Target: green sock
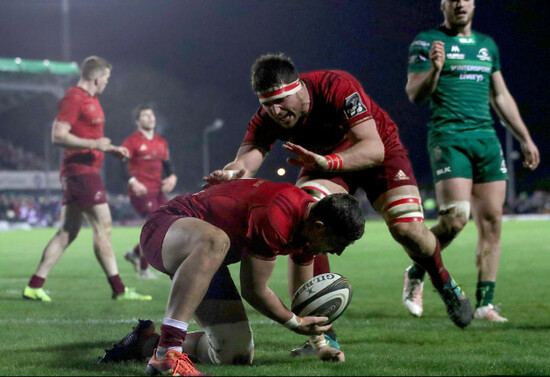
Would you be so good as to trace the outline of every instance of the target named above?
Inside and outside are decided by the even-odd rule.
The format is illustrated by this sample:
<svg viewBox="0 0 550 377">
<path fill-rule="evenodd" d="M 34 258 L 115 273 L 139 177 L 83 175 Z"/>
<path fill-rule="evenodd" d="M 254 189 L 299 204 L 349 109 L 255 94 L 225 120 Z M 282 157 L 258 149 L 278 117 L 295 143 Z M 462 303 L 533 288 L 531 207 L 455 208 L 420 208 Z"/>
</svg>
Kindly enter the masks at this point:
<svg viewBox="0 0 550 377">
<path fill-rule="evenodd" d="M 495 282 L 489 281 L 481 281 L 477 283 L 476 295 L 477 303 L 477 307 L 486 306 L 492 303 L 493 299 L 495 286 Z"/>
</svg>

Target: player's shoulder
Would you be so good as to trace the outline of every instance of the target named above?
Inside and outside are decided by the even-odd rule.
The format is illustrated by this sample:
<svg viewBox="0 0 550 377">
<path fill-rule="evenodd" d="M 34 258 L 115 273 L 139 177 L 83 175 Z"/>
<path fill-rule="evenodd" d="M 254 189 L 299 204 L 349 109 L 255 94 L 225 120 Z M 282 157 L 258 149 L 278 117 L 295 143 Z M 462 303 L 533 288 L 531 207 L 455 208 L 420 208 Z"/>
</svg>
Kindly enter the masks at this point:
<svg viewBox="0 0 550 377">
<path fill-rule="evenodd" d="M 291 184 L 285 184 L 282 186 L 278 187 L 278 191 L 270 200 L 267 211 L 267 216 L 271 227 L 279 236 L 283 240 L 289 241 L 302 221 L 304 217 L 309 203 L 315 201 L 312 197 L 304 191 Z"/>
<path fill-rule="evenodd" d="M 291 184 L 285 183 L 281 183 L 272 187 L 276 190 L 269 204 L 270 212 L 284 215 L 289 217 L 294 215 L 296 212 L 301 210 L 302 203 L 306 200 L 311 199 L 311 196 L 301 189 Z"/>
<path fill-rule="evenodd" d="M 166 139 L 155 132 L 153 137 L 156 142 L 164 144 L 167 144 L 167 140 Z"/>
<path fill-rule="evenodd" d="M 83 101 L 89 97 L 89 94 L 82 89 L 82 88 L 75 86 L 74 87 L 70 87 L 65 94 L 63 98 L 63 99 L 67 100 L 76 101 Z"/>
<path fill-rule="evenodd" d="M 427 47 L 435 40 L 439 40 L 445 38 L 445 33 L 439 28 L 435 28 L 433 29 L 425 30 L 418 33 L 412 41 L 411 46 Z"/>
<path fill-rule="evenodd" d="M 142 138 L 142 135 L 139 131 L 135 131 L 126 138 L 126 140 L 132 140 L 130 141 L 138 140 Z"/>
<path fill-rule="evenodd" d="M 496 46 L 496 43 L 492 37 L 487 34 L 482 33 L 475 30 L 472 30 L 472 35 L 475 37 L 477 44 L 485 44 L 492 45 Z"/>
<path fill-rule="evenodd" d="M 314 81 L 326 83 L 335 81 L 339 80 L 358 81 L 350 72 L 344 70 L 330 69 L 326 70 L 319 70 L 306 73 L 300 75 L 300 79 L 310 79 Z"/>
<path fill-rule="evenodd" d="M 314 71 L 304 75 L 301 75 L 301 77 L 311 89 L 314 95 L 320 95 L 329 98 L 338 98 L 349 95 L 350 91 L 355 92 L 361 85 L 358 79 L 349 72 L 342 70 L 332 70 L 324 70 Z"/>
</svg>

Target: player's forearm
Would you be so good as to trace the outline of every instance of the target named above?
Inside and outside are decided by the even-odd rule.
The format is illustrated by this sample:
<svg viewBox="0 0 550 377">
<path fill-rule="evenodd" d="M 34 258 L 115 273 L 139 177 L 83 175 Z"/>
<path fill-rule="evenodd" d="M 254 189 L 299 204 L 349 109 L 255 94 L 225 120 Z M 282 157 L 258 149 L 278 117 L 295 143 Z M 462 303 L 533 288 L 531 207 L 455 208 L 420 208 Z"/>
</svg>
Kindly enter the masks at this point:
<svg viewBox="0 0 550 377">
<path fill-rule="evenodd" d="M 341 171 L 355 171 L 373 167 L 382 163 L 384 159 L 384 146 L 382 142 L 378 140 L 365 140 L 353 145 L 353 146 L 348 149 L 338 153 L 342 159 L 342 166 Z"/>
<path fill-rule="evenodd" d="M 255 309 L 262 314 L 278 323 L 283 324 L 289 320 L 294 314 L 284 306 L 279 298 L 270 288 L 266 287 L 265 289 L 259 290 L 242 290 L 243 298 Z"/>
<path fill-rule="evenodd" d="M 428 71 L 420 73 L 415 73 L 409 74 L 408 79 L 406 86 L 406 92 L 410 101 L 413 103 L 417 104 L 425 102 L 431 95 L 435 91 L 440 76 L 440 72 L 433 67 L 428 70 Z"/>
<path fill-rule="evenodd" d="M 494 97 L 491 103 L 495 112 L 500 119 L 509 129 L 519 142 L 528 142 L 531 138 L 527 128 L 521 117 L 519 110 L 515 101 L 510 94 L 503 94 Z"/>
</svg>

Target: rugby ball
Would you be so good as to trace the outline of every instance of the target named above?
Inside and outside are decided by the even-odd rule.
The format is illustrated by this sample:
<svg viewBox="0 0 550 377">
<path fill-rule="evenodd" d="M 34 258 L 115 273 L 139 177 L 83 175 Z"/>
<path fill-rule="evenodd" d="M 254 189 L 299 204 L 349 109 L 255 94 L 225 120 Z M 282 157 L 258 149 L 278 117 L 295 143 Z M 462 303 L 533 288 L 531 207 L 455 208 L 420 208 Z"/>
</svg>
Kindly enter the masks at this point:
<svg viewBox="0 0 550 377">
<path fill-rule="evenodd" d="M 292 312 L 301 317 L 308 316 L 324 316 L 328 317 L 328 321 L 321 324 L 329 324 L 336 320 L 345 310 L 351 302 L 352 294 L 352 287 L 347 278 L 335 273 L 326 273 L 317 276 L 303 284 L 296 292 L 293 296 L 291 302 L 291 308 Z"/>
</svg>

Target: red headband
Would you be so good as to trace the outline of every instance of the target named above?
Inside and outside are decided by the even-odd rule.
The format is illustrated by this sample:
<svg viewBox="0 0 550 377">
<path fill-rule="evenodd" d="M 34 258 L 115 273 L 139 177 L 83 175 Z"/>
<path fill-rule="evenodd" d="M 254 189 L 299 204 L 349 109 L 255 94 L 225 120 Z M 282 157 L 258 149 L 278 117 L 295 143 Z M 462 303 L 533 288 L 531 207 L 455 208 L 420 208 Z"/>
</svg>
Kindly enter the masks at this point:
<svg viewBox="0 0 550 377">
<path fill-rule="evenodd" d="M 276 99 L 285 97 L 295 93 L 299 91 L 302 86 L 299 79 L 289 84 L 284 84 L 280 86 L 272 88 L 265 92 L 259 93 L 258 94 L 259 99 L 261 104 Z"/>
</svg>

